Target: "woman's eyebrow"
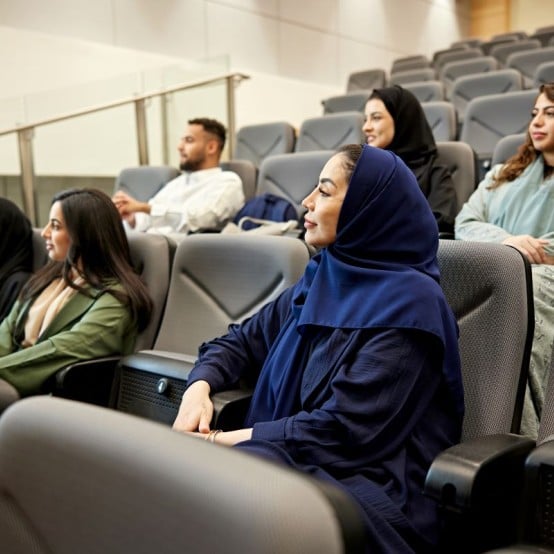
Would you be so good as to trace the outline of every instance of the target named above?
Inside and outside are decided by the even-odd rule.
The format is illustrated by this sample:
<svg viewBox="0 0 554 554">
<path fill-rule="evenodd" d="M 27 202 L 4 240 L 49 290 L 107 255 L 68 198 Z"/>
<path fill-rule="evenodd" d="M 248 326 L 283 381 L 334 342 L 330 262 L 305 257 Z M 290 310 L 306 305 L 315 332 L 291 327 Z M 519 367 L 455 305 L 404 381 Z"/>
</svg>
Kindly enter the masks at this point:
<svg viewBox="0 0 554 554">
<path fill-rule="evenodd" d="M 321 178 L 319 182 L 321 183 L 319 184 L 329 183 L 335 187 L 336 189 L 337 187 L 337 186 L 334 181 L 330 178 L 323 177 L 325 178 Z"/>
</svg>

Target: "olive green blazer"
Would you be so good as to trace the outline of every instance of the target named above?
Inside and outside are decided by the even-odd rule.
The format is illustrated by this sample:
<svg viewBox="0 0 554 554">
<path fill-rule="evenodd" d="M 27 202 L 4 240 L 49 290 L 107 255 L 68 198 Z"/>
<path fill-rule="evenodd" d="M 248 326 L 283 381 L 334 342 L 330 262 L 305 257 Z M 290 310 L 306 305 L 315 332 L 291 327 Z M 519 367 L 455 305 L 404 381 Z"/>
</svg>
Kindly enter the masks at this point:
<svg viewBox="0 0 554 554">
<path fill-rule="evenodd" d="M 77 293 L 65 304 L 50 324 L 39 337 L 35 345 L 25 348 L 20 348 L 15 339 L 15 330 L 26 317 L 33 300 L 23 303 L 17 302 L 0 325 L 0 378 L 4 379 L 17 389 L 21 396 L 25 396 L 39 393 L 42 385 L 49 377 L 65 366 L 78 361 L 113 355 L 124 355 L 132 352 L 136 341 L 137 331 L 128 309 L 109 293 L 102 293 L 93 298 L 81 293 Z"/>
</svg>

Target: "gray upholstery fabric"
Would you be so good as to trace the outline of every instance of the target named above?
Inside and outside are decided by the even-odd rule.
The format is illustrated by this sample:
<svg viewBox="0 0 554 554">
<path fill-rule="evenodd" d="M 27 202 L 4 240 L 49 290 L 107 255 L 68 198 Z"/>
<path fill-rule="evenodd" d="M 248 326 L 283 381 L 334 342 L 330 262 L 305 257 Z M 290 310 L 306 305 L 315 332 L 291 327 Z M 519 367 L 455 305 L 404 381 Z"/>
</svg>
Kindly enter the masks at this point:
<svg viewBox="0 0 554 554">
<path fill-rule="evenodd" d="M 134 232 L 127 233 L 133 265 L 141 276 L 148 289 L 150 295 L 153 301 L 153 310 L 149 324 L 139 335 L 137 339 L 136 349 L 150 348 L 153 344 L 158 330 L 165 305 L 169 285 L 171 268 L 175 246 L 172 241 L 163 235 Z"/>
<path fill-rule="evenodd" d="M 0 414 L 9 406 L 20 399 L 20 396 L 16 389 L 6 381 L 4 379 L 0 379 Z"/>
<path fill-rule="evenodd" d="M 277 156 L 266 159 L 260 168 L 256 194 L 271 193 L 285 198 L 295 205 L 299 216 L 303 213 L 304 209 L 301 205 L 302 200 L 311 192 L 318 182 L 320 173 L 324 165 L 333 154 L 333 150 L 302 152 Z M 326 118 L 333 116 L 322 116 Z"/>
<path fill-rule="evenodd" d="M 547 46 L 539 49 L 521 52 L 516 52 L 509 55 L 506 62 L 507 67 L 514 68 L 522 73 L 524 80 L 524 84 L 526 88 L 530 88 L 534 86 L 534 76 L 537 68 L 541 63 L 554 61 L 554 46 Z"/>
<path fill-rule="evenodd" d="M 437 57 L 434 62 L 435 69 L 439 72 L 443 66 L 447 63 L 455 61 L 466 60 L 483 56 L 483 53 L 480 48 L 466 48 L 443 53 L 438 56 Z"/>
<path fill-rule="evenodd" d="M 491 167 L 497 164 L 506 162 L 505 161 L 510 157 L 515 154 L 518 148 L 525 140 L 526 133 L 521 133 L 517 134 L 512 134 L 501 138 L 497 143 L 494 150 L 491 162 Z"/>
<path fill-rule="evenodd" d="M 295 140 L 295 130 L 293 126 L 286 122 L 279 121 L 254 125 L 247 125 L 240 128 L 236 135 L 236 141 L 234 159 L 249 160 L 258 168 L 266 157 L 291 152 L 294 150 Z"/>
<path fill-rule="evenodd" d="M 302 241 L 291 237 L 230 235 L 208 234 L 189 235 L 179 243 L 175 255 L 166 308 L 154 348 L 158 350 L 188 354 L 195 356 L 201 343 L 225 333 L 230 323 L 240 321 L 258 311 L 263 305 L 277 296 L 300 277 L 309 259 L 308 249 Z"/>
<path fill-rule="evenodd" d="M 346 89 L 346 92 L 352 92 L 362 90 L 368 92 L 375 88 L 381 88 L 386 86 L 387 79 L 385 70 L 381 69 L 370 69 L 351 73 L 348 77 Z"/>
<path fill-rule="evenodd" d="M 499 44 L 492 47 L 490 51 L 491 55 L 498 59 L 501 64 L 505 65 L 509 55 L 515 52 L 519 52 L 533 50 L 540 48 L 542 43 L 537 39 L 529 39 L 527 40 L 520 40 L 512 42 Z"/>
<path fill-rule="evenodd" d="M 437 61 L 443 56 L 451 53 L 469 49 L 469 46 L 465 43 L 460 43 L 445 49 L 437 50 L 433 53 L 432 63 L 435 67 Z"/>
<path fill-rule="evenodd" d="M 463 204 L 467 201 L 475 189 L 477 182 L 475 154 L 472 149 L 468 144 L 458 141 L 447 141 L 443 142 L 437 142 L 438 164 L 447 166 L 452 176 L 455 187 L 458 211 L 462 208 Z"/>
<path fill-rule="evenodd" d="M 363 113 L 369 94 L 365 91 L 361 92 L 356 92 L 330 97 L 322 101 L 324 115 L 336 113 L 355 111 Z"/>
<path fill-rule="evenodd" d="M 482 45 L 483 40 L 478 38 L 472 38 L 468 39 L 465 39 L 451 43 L 451 48 L 462 46 L 470 48 L 479 47 L 481 43 Z"/>
<path fill-rule="evenodd" d="M 460 123 L 463 122 L 467 105 L 473 98 L 493 94 L 501 94 L 514 91 L 522 90 L 523 86 L 522 76 L 516 69 L 507 69 L 495 70 L 482 74 L 478 74 L 461 76 L 453 83 L 451 91 L 451 100 L 457 112 Z"/>
<path fill-rule="evenodd" d="M 397 73 L 408 71 L 417 71 L 432 68 L 429 61 L 426 57 L 422 56 L 421 57 L 407 58 L 394 61 L 391 67 L 391 76 Z"/>
<path fill-rule="evenodd" d="M 39 397 L 21 401 L 8 410 L 0 420 L 0 551 L 6 554 L 103 554 L 111 553 L 160 554 L 286 553 L 291 554 L 341 554 L 345 549 L 338 516 L 339 506 L 351 508 L 351 519 L 357 519 L 357 507 L 342 491 L 333 489 L 334 502 L 323 485 L 301 474 L 235 450 L 176 433 L 158 424 L 107 409 L 55 398 Z"/>
<path fill-rule="evenodd" d="M 454 83 L 459 77 L 475 74 L 481 74 L 498 69 L 499 63 L 497 59 L 491 56 L 482 56 L 466 60 L 456 61 L 447 63 L 442 67 L 439 76 L 439 80 L 444 83 L 446 99 L 451 97 L 451 90 Z"/>
<path fill-rule="evenodd" d="M 461 128 L 459 139 L 470 144 L 481 160 L 490 159 L 498 140 L 507 135 L 525 132 L 529 123 L 529 117 L 537 92 L 536 90 L 525 90 L 478 97 L 470 101 L 466 109 L 464 122 Z"/>
<path fill-rule="evenodd" d="M 554 82 L 554 60 L 552 61 L 540 63 L 536 68 L 533 78 L 533 86 L 537 88 L 542 84 Z"/>
<path fill-rule="evenodd" d="M 434 136 L 435 141 L 452 141 L 456 139 L 457 133 L 457 115 L 454 107 L 450 102 L 437 100 L 439 101 L 421 102 L 421 105 Z"/>
<path fill-rule="evenodd" d="M 402 85 L 408 83 L 436 80 L 436 73 L 434 69 L 430 67 L 423 67 L 425 68 L 398 71 L 400 70 L 392 72 L 389 81 L 390 86 L 397 84 Z"/>
<path fill-rule="evenodd" d="M 518 40 L 515 36 L 511 36 L 513 37 L 508 37 L 490 40 L 485 42 L 481 43 L 480 48 L 484 55 L 490 55 L 490 51 L 495 47 L 501 44 L 505 44 L 514 42 Z"/>
<path fill-rule="evenodd" d="M 441 101 L 445 99 L 445 91 L 443 83 L 437 80 L 429 81 L 415 83 L 406 83 L 402 86 L 413 93 L 414 95 L 420 102 Z"/>
<path fill-rule="evenodd" d="M 245 200 L 248 200 L 254 196 L 257 179 L 257 168 L 251 160 L 235 159 L 219 163 L 223 171 L 234 171 L 241 179 Z"/>
<path fill-rule="evenodd" d="M 304 120 L 299 131 L 295 149 L 295 152 L 305 152 L 317 150 L 335 150 L 343 145 L 351 143 L 360 143 L 364 142 L 364 135 L 362 130 L 364 119 L 363 113 L 352 111 L 326 115 L 319 117 Z"/>
<path fill-rule="evenodd" d="M 538 30 L 533 34 L 528 37 L 531 39 L 536 39 L 540 41 L 542 46 L 547 46 L 552 43 L 550 42 L 554 36 L 554 29 L 549 29 L 546 27 L 544 27 L 543 30 Z"/>
<path fill-rule="evenodd" d="M 173 167 L 167 166 L 138 166 L 123 169 L 116 179 L 114 191 L 121 190 L 129 194 L 138 200 L 143 201 L 147 201 L 162 188 L 165 184 L 179 175 L 179 170 Z"/>
<path fill-rule="evenodd" d="M 520 382 L 522 365 L 528 365 L 529 351 L 524 358 L 526 344 L 532 337 L 532 325 L 528 326 L 529 315 L 533 313 L 533 301 L 523 256 L 516 249 L 500 244 L 445 240 L 440 240 L 438 257 L 441 274 L 441 284 L 448 300 L 457 318 L 460 330 L 460 348 L 466 407 L 463 430 L 463 440 L 487 434 L 514 432 L 513 415 L 516 410 L 521 413 L 525 381 Z"/>
</svg>

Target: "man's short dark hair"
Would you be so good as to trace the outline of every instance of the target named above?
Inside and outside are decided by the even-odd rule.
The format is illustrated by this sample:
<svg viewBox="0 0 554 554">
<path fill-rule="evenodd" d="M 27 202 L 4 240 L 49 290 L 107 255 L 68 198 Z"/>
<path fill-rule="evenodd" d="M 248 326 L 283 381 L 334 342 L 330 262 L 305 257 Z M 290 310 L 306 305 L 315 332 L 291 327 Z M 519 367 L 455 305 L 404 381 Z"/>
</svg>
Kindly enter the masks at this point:
<svg viewBox="0 0 554 554">
<path fill-rule="evenodd" d="M 220 150 L 222 151 L 224 147 L 226 139 L 226 130 L 223 124 L 218 121 L 214 119 L 208 118 L 195 118 L 188 121 L 188 125 L 199 125 L 203 127 L 204 131 L 213 135 L 216 137 L 220 144 Z"/>
</svg>

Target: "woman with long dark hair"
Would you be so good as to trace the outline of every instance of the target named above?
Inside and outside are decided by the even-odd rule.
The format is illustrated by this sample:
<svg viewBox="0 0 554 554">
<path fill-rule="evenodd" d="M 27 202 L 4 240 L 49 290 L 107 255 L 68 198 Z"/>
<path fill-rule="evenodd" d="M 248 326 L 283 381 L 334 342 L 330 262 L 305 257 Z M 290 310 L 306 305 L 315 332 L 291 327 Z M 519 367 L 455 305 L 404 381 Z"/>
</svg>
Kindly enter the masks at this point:
<svg viewBox="0 0 554 554">
<path fill-rule="evenodd" d="M 516 154 L 501 165 L 497 165 L 490 170 L 456 218 L 455 235 L 456 239 L 501 243 L 515 247 L 530 261 L 532 269 L 535 315 L 535 330 L 530 365 L 530 371 L 521 429 L 524 434 L 536 437 L 544 400 L 544 393 L 550 369 L 554 344 L 554 83 L 541 85 L 532 110 L 526 138 Z"/>
<path fill-rule="evenodd" d="M 145 286 L 132 268 L 128 242 L 117 210 L 108 196 L 100 191 L 92 189 L 76 189 L 59 193 L 54 197 L 48 223 L 42 232 L 50 260 L 47 265 L 36 273 L 25 285 L 18 301 L 0 326 L 0 377 L 15 387 L 22 396 L 38 393 L 46 380 L 59 369 L 76 361 L 110 355 L 130 353 L 133 349 L 137 333 L 146 326 L 151 312 L 151 301 Z"/>
</svg>

